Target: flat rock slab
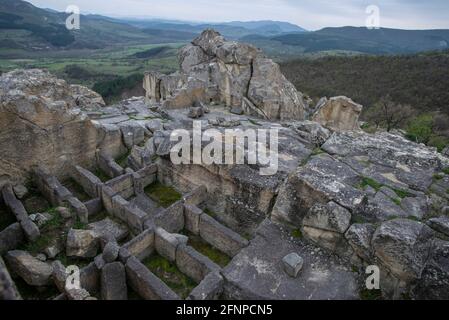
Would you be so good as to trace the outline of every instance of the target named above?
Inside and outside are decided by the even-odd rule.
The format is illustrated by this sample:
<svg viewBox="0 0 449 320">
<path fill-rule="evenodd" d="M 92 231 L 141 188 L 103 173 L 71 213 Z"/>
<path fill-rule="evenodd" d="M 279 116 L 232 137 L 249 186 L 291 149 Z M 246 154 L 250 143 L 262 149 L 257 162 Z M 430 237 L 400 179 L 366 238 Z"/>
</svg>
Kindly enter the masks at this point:
<svg viewBox="0 0 449 320">
<path fill-rule="evenodd" d="M 349 267 L 344 266 L 339 261 L 313 246 L 294 243 L 288 239 L 288 235 L 284 234 L 277 226 L 266 220 L 259 229 L 256 236 L 249 246 L 242 250 L 222 272 L 225 279 L 225 297 L 237 299 L 264 299 L 315 300 L 342 300 L 359 299 L 359 294 L 357 284 L 357 274 L 350 271 Z M 296 279 L 291 277 L 284 271 L 282 258 L 294 251 L 304 259 L 303 269 Z"/>
<path fill-rule="evenodd" d="M 126 238 L 129 232 L 127 228 L 121 224 L 114 221 L 108 218 L 97 222 L 91 223 L 88 226 L 88 228 L 98 234 L 100 237 L 105 236 L 113 236 L 118 242 Z"/>
</svg>

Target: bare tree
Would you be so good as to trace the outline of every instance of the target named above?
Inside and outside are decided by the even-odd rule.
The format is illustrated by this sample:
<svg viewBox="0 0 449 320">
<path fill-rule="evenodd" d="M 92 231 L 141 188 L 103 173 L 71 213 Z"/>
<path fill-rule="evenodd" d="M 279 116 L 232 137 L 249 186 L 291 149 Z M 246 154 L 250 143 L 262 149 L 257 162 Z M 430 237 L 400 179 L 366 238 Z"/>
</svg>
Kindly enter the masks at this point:
<svg viewBox="0 0 449 320">
<path fill-rule="evenodd" d="M 398 104 L 393 101 L 388 94 L 372 107 L 365 112 L 365 117 L 367 121 L 374 124 L 377 128 L 384 127 L 388 132 L 396 128 L 400 128 L 411 118 L 416 114 L 415 110 L 409 105 Z"/>
</svg>

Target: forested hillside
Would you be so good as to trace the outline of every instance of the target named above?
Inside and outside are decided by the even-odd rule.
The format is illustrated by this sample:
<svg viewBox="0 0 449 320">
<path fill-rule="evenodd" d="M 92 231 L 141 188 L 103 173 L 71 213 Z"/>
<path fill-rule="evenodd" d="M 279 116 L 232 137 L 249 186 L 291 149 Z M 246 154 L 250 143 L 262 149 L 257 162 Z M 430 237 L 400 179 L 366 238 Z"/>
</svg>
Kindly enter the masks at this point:
<svg viewBox="0 0 449 320">
<path fill-rule="evenodd" d="M 439 110 L 449 114 L 449 50 L 444 52 L 426 53 L 414 55 L 382 56 L 327 57 L 316 59 L 299 59 L 287 62 L 281 64 L 281 68 L 288 79 L 294 83 L 299 90 L 314 98 L 329 96 L 345 95 L 364 105 L 366 109 L 378 102 L 381 98 L 390 95 L 393 101 L 403 104 L 407 104 L 421 111 L 432 111 Z"/>
</svg>

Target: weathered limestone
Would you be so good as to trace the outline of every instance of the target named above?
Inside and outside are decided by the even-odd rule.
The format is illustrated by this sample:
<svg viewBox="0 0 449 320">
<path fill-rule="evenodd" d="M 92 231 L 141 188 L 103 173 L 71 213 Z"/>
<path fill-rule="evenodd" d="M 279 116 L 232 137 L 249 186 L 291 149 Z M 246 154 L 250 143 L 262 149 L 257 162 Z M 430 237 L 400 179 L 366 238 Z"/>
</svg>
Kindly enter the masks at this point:
<svg viewBox="0 0 449 320">
<path fill-rule="evenodd" d="M 54 261 L 52 264 L 52 270 L 53 268 L 52 275 L 52 279 L 58 289 L 61 293 L 65 293 L 66 291 L 66 281 L 69 275 L 67 274 L 65 266 L 58 260 L 59 261 Z"/>
<path fill-rule="evenodd" d="M 248 245 L 248 241 L 235 232 L 217 222 L 217 221 L 208 215 L 204 214 L 199 217 L 199 232 L 201 237 L 207 242 L 216 248 L 225 253 L 231 257 L 235 256 L 240 250 Z"/>
<path fill-rule="evenodd" d="M 198 283 L 199 283 L 211 272 L 220 270 L 220 267 L 213 262 L 208 258 L 199 253 L 191 247 L 184 245 L 178 245 L 176 252 L 176 264 L 180 271 Z"/>
<path fill-rule="evenodd" d="M 11 185 L 8 184 L 2 188 L 2 194 L 3 200 L 5 204 L 14 215 L 19 223 L 22 230 L 26 237 L 30 241 L 35 241 L 40 235 L 39 229 L 33 221 L 31 220 L 22 203 L 18 200 L 16 198 Z M 12 240 L 13 244 L 16 241 Z M 11 229 L 8 231 L 11 232 Z"/>
<path fill-rule="evenodd" d="M 0 257 L 0 300 L 20 300 L 22 299 L 20 294 L 17 289 L 14 282 L 11 277 L 1 256 Z"/>
<path fill-rule="evenodd" d="M 222 276 L 221 276 L 219 272 L 211 272 L 203 279 L 199 285 L 192 290 L 188 297 L 188 300 L 219 300 L 222 294 L 223 290 L 224 280 Z"/>
<path fill-rule="evenodd" d="M 155 233 L 153 229 L 148 229 L 143 232 L 125 244 L 122 248 L 127 250 L 130 254 L 136 257 L 141 261 L 150 256 L 153 252 L 155 248 Z"/>
<path fill-rule="evenodd" d="M 77 85 L 70 85 L 70 89 L 72 93 L 72 95 L 75 100 L 76 105 L 83 110 L 90 111 L 96 111 L 102 108 L 106 105 L 101 95 L 83 86 Z"/>
<path fill-rule="evenodd" d="M 6 261 L 11 270 L 12 270 L 24 280 L 28 284 L 32 286 L 42 286 L 49 285 L 50 283 L 52 272 L 52 267 L 47 263 L 39 261 L 28 253 L 24 251 L 17 251 L 9 251 L 5 256 Z"/>
<path fill-rule="evenodd" d="M 372 238 L 376 229 L 373 224 L 353 224 L 348 230 L 345 235 L 346 239 L 353 249 L 356 254 L 361 258 L 366 261 L 371 261 L 373 256 L 373 251 L 371 245 Z"/>
<path fill-rule="evenodd" d="M 386 265 L 391 272 L 400 279 L 404 281 L 416 280 L 420 278 L 431 249 L 431 240 L 432 234 L 431 229 L 422 223 L 404 219 L 397 219 L 390 221 L 384 222 L 376 231 L 373 236 L 372 242 L 375 255 L 382 263 Z"/>
<path fill-rule="evenodd" d="M 166 209 L 161 212 L 154 218 L 154 223 L 158 226 L 164 229 L 169 232 L 174 233 L 180 232 L 184 226 L 184 206 L 182 201 L 178 201 Z"/>
<path fill-rule="evenodd" d="M 96 256 L 99 248 L 99 235 L 93 231 L 89 230 L 79 230 L 71 229 L 68 234 L 67 237 L 66 252 L 67 256 L 72 257 L 88 258 L 92 258 Z"/>
<path fill-rule="evenodd" d="M 341 96 L 331 98 L 323 103 L 318 109 L 312 117 L 312 120 L 334 131 L 339 131 L 356 130 L 360 128 L 359 125 L 358 120 L 363 108 L 361 105 L 354 103 L 351 99 Z"/>
<path fill-rule="evenodd" d="M 0 162 L 0 175 L 6 175 L 13 180 L 22 181 L 35 165 L 43 164 L 54 174 L 58 176 L 67 176 L 68 166 L 72 163 L 88 166 L 94 162 L 97 143 L 97 131 L 88 118 L 77 109 L 76 101 L 70 88 L 65 81 L 56 78 L 45 71 L 35 69 L 31 70 L 17 70 L 3 74 L 0 78 L 0 112 L 2 116 L 0 120 L 0 149 L 4 152 Z"/>
<path fill-rule="evenodd" d="M 89 171 L 79 166 L 74 166 L 72 171 L 71 176 L 83 189 L 87 194 L 93 198 L 99 197 L 99 189 L 102 184 L 101 180 Z"/>
<path fill-rule="evenodd" d="M 91 263 L 80 270 L 80 277 L 81 287 L 86 290 L 92 295 L 94 295 L 99 292 L 100 292 L 101 276 L 100 272 L 97 268 L 94 262 L 91 262 Z"/>
<path fill-rule="evenodd" d="M 105 300 L 127 300 L 127 294 L 126 275 L 125 268 L 122 263 L 118 262 L 114 262 L 105 265 L 101 271 L 101 288 L 102 298 Z"/>
<path fill-rule="evenodd" d="M 428 225 L 433 229 L 443 234 L 448 237 L 449 237 L 449 217 L 445 216 L 444 216 L 437 218 L 433 218 L 428 221 Z"/>
<path fill-rule="evenodd" d="M 278 65 L 271 60 L 266 58 L 253 46 L 225 40 L 221 35 L 213 30 L 205 30 L 198 38 L 194 39 L 192 43 L 181 49 L 179 56 L 181 72 L 170 76 L 165 76 L 155 73 L 146 73 L 144 80 L 144 87 L 147 92 L 146 101 L 158 102 L 163 99 L 165 109 L 172 109 L 190 107 L 196 102 L 221 102 L 232 109 L 237 109 L 269 119 L 295 119 L 300 120 L 304 119 L 306 106 L 304 98 L 282 74 Z M 196 108 L 191 116 L 196 118 L 202 116 L 202 108 Z"/>
<path fill-rule="evenodd" d="M 200 235 L 200 218 L 204 213 L 202 210 L 195 206 L 186 204 L 184 206 L 185 224 L 184 228 L 190 232 L 191 232 L 196 235 Z"/>
<path fill-rule="evenodd" d="M 176 253 L 179 242 L 176 236 L 172 234 L 161 228 L 157 228 L 155 231 L 155 248 L 158 254 L 170 261 L 174 262 L 176 259 Z"/>
<path fill-rule="evenodd" d="M 128 173 L 119 176 L 107 182 L 106 185 L 107 186 L 112 189 L 112 190 L 116 195 L 118 194 L 124 198 L 127 199 L 131 197 L 134 193 L 134 189 L 133 180 L 132 174 Z"/>
<path fill-rule="evenodd" d="M 105 246 L 103 250 L 102 256 L 103 260 L 107 263 L 111 263 L 115 261 L 118 258 L 120 247 L 116 242 L 108 242 Z"/>
<path fill-rule="evenodd" d="M 15 223 L 0 232 L 0 256 L 11 250 L 16 249 L 19 245 L 23 243 L 25 239 L 23 230 L 20 223 Z"/>
<path fill-rule="evenodd" d="M 129 233 L 127 228 L 116 222 L 108 218 L 102 220 L 97 222 L 91 223 L 87 226 L 89 230 L 92 230 L 99 237 L 103 238 L 107 238 L 111 237 L 117 241 L 121 241 L 126 238 Z"/>
</svg>

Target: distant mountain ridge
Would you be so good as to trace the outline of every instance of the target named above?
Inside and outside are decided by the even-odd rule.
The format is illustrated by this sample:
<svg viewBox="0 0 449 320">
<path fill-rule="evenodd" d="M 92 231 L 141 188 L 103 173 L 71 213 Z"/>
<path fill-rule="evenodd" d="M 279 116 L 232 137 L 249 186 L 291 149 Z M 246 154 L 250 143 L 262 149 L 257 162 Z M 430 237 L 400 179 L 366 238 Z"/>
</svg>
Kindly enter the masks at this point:
<svg viewBox="0 0 449 320">
<path fill-rule="evenodd" d="M 131 18 L 123 19 L 94 15 L 81 15 L 81 30 L 70 31 L 65 28 L 66 13 L 38 8 L 27 2 L 19 0 L 0 0 L 0 49 L 23 49 L 29 51 L 62 49 L 97 49 L 124 44 L 161 44 L 179 42 L 189 42 L 205 29 L 215 29 L 229 39 L 248 42 L 262 49 L 273 58 L 285 59 L 307 54 L 338 52 L 340 54 L 406 54 L 427 51 L 449 49 L 449 30 L 404 30 L 383 28 L 376 30 L 358 27 L 325 28 L 311 33 L 299 26 L 287 22 L 273 21 L 238 21 L 218 23 L 187 22 L 174 20 Z"/>
<path fill-rule="evenodd" d="M 266 37 L 262 38 L 259 36 L 251 37 L 245 37 L 243 40 L 256 44 L 261 41 L 267 40 L 279 42 L 284 45 L 295 46 L 303 49 L 304 53 L 318 52 L 336 50 L 343 50 L 369 54 L 403 54 L 437 50 L 444 50 L 449 48 L 449 30 L 406 30 L 382 28 L 380 29 L 370 30 L 364 27 L 341 27 L 337 28 L 326 28 L 313 32 L 303 33 L 287 34 L 271 37 Z"/>
</svg>

